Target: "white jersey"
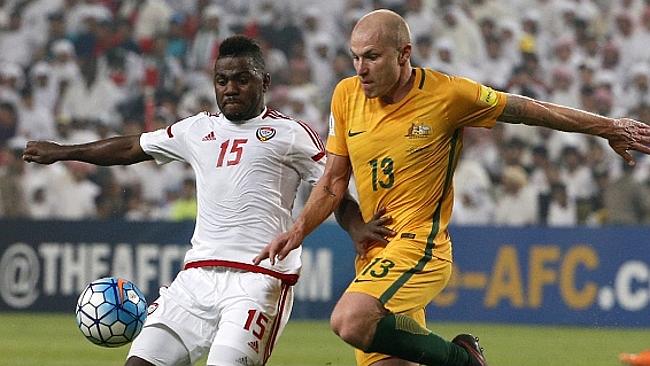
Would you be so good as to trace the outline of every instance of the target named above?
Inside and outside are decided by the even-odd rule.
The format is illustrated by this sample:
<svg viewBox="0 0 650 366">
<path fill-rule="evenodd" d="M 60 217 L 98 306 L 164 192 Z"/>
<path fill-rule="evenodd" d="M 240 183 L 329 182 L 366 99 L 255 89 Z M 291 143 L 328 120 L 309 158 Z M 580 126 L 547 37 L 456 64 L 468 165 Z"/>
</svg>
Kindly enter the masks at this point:
<svg viewBox="0 0 650 366">
<path fill-rule="evenodd" d="M 185 268 L 208 266 L 222 266 L 269 274 L 291 284 L 297 280 L 301 265 L 301 249 L 294 250 L 283 260 L 272 266 L 267 259 L 258 266 L 254 266 L 251 261 L 272 239 L 292 225 L 291 211 L 299 183 L 303 180 L 314 184 L 324 172 L 325 158 L 324 147 L 317 134 L 304 123 L 285 116 L 267 107 L 261 115 L 242 123 L 232 123 L 221 114 L 215 115 L 204 112 L 182 120 L 165 129 L 141 134 L 140 143 L 143 150 L 160 164 L 176 160 L 189 163 L 195 172 L 196 178 L 198 212 L 193 236 L 191 240 L 192 247 L 185 256 Z"/>
</svg>

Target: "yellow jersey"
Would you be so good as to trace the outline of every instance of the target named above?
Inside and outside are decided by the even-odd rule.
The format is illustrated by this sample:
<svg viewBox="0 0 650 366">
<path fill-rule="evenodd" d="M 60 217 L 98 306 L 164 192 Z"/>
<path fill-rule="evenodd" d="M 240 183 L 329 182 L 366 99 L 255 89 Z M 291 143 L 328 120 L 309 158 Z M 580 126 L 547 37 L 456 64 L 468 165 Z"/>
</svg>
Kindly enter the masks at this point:
<svg viewBox="0 0 650 366">
<path fill-rule="evenodd" d="M 468 79 L 451 76 L 428 69 L 418 68 L 413 70 L 415 77 L 412 88 L 402 100 L 393 104 L 385 104 L 378 98 L 369 99 L 364 95 L 358 76 L 345 79 L 338 84 L 333 93 L 327 149 L 330 153 L 348 157 L 351 163 L 359 197 L 359 205 L 366 223 L 379 208 L 384 207 L 393 220 L 390 228 L 398 233 L 396 238 L 411 240 L 422 245 L 430 255 L 451 261 L 451 244 L 447 229 L 452 210 L 453 198 L 452 176 L 462 148 L 462 128 L 468 126 L 492 128 L 505 107 L 506 95 Z"/>
</svg>

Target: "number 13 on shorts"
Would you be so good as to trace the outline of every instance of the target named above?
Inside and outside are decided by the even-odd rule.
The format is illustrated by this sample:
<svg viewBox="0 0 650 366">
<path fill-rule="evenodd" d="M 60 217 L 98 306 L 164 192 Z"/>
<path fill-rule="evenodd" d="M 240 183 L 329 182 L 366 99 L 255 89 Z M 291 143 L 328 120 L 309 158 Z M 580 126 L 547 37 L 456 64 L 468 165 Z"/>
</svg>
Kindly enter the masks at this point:
<svg viewBox="0 0 650 366">
<path fill-rule="evenodd" d="M 368 281 L 372 280 L 372 278 L 379 279 L 387 276 L 391 268 L 395 267 L 395 262 L 389 259 L 380 257 L 376 257 L 368 264 L 358 276 L 355 282 Z"/>
</svg>

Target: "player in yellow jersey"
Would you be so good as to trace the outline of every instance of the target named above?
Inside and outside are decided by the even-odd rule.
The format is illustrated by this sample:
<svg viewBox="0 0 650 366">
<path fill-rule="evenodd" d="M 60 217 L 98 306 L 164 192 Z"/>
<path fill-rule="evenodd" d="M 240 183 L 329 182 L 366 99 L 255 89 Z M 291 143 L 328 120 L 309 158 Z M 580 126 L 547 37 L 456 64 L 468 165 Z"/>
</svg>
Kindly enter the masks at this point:
<svg viewBox="0 0 650 366">
<path fill-rule="evenodd" d="M 357 364 L 363 366 L 430 365 L 487 366 L 477 339 L 468 334 L 461 334 L 449 342 L 424 327 L 424 308 L 445 286 L 451 274 L 451 243 L 447 229 L 452 208 L 453 194 L 452 177 L 462 146 L 462 128 L 467 127 L 492 127 L 497 121 L 542 126 L 564 131 L 592 134 L 607 139 L 611 147 L 631 165 L 634 161 L 628 150 L 650 153 L 650 127 L 632 119 L 613 119 L 516 95 L 496 91 L 469 80 L 411 66 L 410 59 L 412 49 L 408 27 L 403 18 L 389 10 L 378 10 L 367 14 L 358 21 L 351 34 L 350 48 L 357 76 L 340 81 L 334 92 L 331 109 L 330 132 L 327 145 L 329 155 L 324 174 L 312 192 L 304 209 L 290 230 L 274 239 L 253 261 L 257 263 L 268 258 L 273 263 L 301 245 L 304 238 L 338 208 L 346 217 L 346 225 L 352 234 L 370 230 L 365 221 L 388 225 L 383 235 L 391 238 L 378 238 L 379 243 L 357 258 L 357 276 L 340 299 L 331 315 L 331 326 L 338 336 L 357 349 Z M 341 208 L 351 172 L 355 175 L 361 216 L 354 214 L 354 205 Z"/>
</svg>

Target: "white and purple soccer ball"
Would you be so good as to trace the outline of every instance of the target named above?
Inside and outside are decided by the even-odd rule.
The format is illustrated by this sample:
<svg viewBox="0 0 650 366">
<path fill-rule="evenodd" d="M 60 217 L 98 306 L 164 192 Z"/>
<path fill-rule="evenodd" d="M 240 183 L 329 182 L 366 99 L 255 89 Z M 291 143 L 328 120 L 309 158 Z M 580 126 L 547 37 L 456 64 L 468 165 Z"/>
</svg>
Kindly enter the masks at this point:
<svg viewBox="0 0 650 366">
<path fill-rule="evenodd" d="M 141 331 L 147 315 L 147 302 L 142 292 L 130 281 L 115 277 L 105 277 L 92 282 L 83 290 L 78 299 L 75 312 L 77 325 L 86 338 L 93 343 L 105 347 L 118 347 L 131 342 Z"/>
</svg>

